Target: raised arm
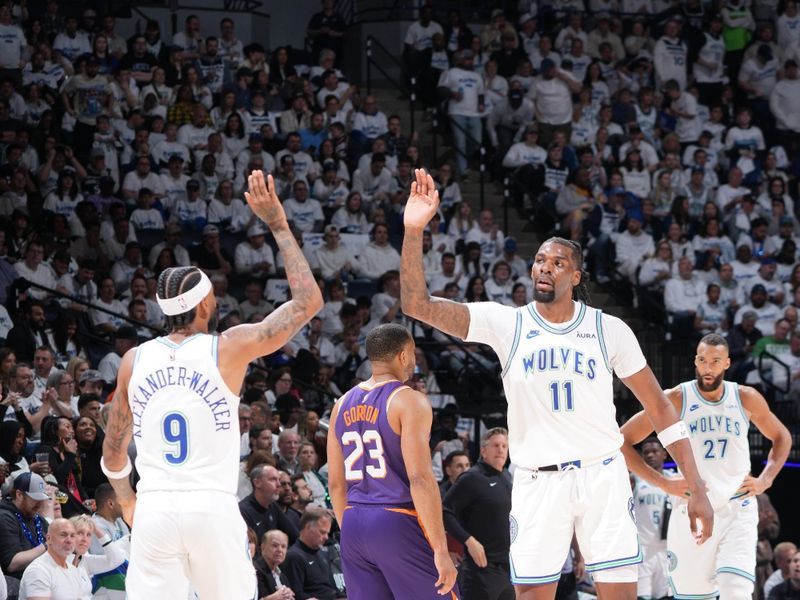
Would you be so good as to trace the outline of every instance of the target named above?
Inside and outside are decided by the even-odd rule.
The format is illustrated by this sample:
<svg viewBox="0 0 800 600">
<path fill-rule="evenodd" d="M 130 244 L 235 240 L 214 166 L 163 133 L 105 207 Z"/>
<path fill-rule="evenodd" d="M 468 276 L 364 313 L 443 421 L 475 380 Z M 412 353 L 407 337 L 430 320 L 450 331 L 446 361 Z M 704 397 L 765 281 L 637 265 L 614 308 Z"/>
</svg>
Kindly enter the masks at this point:
<svg viewBox="0 0 800 600">
<path fill-rule="evenodd" d="M 272 353 L 281 348 L 300 331 L 323 306 L 322 294 L 307 261 L 290 230 L 283 208 L 276 192 L 272 175 L 265 181 L 263 172 L 255 169 L 248 178 L 249 191 L 245 192 L 245 197 L 254 214 L 268 225 L 283 256 L 292 299 L 283 304 L 258 324 L 241 324 L 222 333 L 220 343 L 236 364 L 245 365 L 255 359 Z"/>
<path fill-rule="evenodd" d="M 688 437 L 684 437 L 666 446 L 667 451 L 674 458 L 686 480 L 690 493 L 688 508 L 691 528 L 700 543 L 704 542 L 712 535 L 714 517 L 711 505 L 707 497 L 705 483 L 700 477 Z M 679 415 L 672 403 L 667 399 L 650 368 L 646 367 L 631 376 L 622 379 L 626 386 L 632 391 L 643 406 L 656 431 L 660 433 L 671 427 L 679 421 Z M 701 531 L 697 532 L 697 520 L 701 522 Z"/>
<path fill-rule="evenodd" d="M 392 406 L 398 413 L 401 430 L 401 450 L 409 481 L 412 499 L 421 524 L 433 551 L 439 578 L 435 584 L 441 594 L 446 594 L 455 585 L 456 571 L 448 552 L 443 520 L 441 496 L 432 468 L 428 442 L 432 423 L 432 413 L 430 403 L 424 395 L 416 391 L 408 389 L 401 391 Z"/>
<path fill-rule="evenodd" d="M 405 230 L 401 258 L 401 268 L 400 273 L 402 310 L 404 314 L 436 328 L 444 332 L 465 339 L 469 330 L 470 314 L 466 305 L 441 298 L 431 297 L 428 290 L 424 274 L 422 247 L 423 231 L 432 217 L 436 213 L 439 203 L 439 196 L 431 176 L 422 169 L 416 169 L 416 181 L 411 183 L 411 189 L 404 213 L 404 224 Z"/>
<path fill-rule="evenodd" d="M 748 497 L 762 494 L 770 487 L 786 461 L 791 450 L 792 440 L 790 432 L 770 409 L 765 399 L 759 392 L 752 388 L 741 385 L 739 389 L 742 404 L 746 412 L 750 413 L 750 420 L 766 438 L 772 442 L 772 447 L 769 452 L 766 465 L 758 477 L 747 476 L 744 481 L 742 489 L 747 491 Z"/>
<path fill-rule="evenodd" d="M 132 437 L 133 417 L 128 400 L 127 389 L 131 374 L 136 349 L 130 349 L 122 359 L 118 374 L 117 385 L 110 409 L 108 422 L 105 431 L 102 462 L 107 471 L 113 472 L 124 473 L 122 477 L 113 477 L 106 473 L 108 479 L 116 494 L 116 501 L 122 507 L 123 517 L 128 524 L 132 526 L 136 499 L 135 494 L 130 484 L 130 480 L 125 471 L 129 461 L 128 450 Z"/>
</svg>

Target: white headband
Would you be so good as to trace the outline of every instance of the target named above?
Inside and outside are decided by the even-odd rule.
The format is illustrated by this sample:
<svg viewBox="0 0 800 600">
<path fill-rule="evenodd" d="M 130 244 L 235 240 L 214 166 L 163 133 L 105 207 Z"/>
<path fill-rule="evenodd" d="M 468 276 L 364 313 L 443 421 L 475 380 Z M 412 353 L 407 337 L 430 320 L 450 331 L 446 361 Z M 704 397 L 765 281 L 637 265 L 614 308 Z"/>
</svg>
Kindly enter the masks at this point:
<svg viewBox="0 0 800 600">
<path fill-rule="evenodd" d="M 201 279 L 197 285 L 182 294 L 172 298 L 163 299 L 157 295 L 157 301 L 159 306 L 165 315 L 172 316 L 182 314 L 187 312 L 198 305 L 208 294 L 212 288 L 212 284 L 209 278 L 204 272 L 200 271 Z"/>
</svg>

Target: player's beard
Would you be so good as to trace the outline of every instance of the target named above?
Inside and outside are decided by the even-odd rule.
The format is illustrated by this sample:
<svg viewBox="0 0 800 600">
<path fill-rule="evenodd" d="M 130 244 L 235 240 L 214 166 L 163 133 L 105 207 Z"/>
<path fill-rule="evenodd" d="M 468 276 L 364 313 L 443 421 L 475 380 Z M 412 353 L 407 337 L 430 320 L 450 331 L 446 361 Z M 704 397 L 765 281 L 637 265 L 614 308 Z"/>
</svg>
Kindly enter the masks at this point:
<svg viewBox="0 0 800 600">
<path fill-rule="evenodd" d="M 548 291 L 546 292 L 540 291 L 534 288 L 534 292 L 533 297 L 536 302 L 549 303 L 553 302 L 555 299 L 555 291 Z"/>
<path fill-rule="evenodd" d="M 696 372 L 696 379 L 699 390 L 705 392 L 712 392 L 718 389 L 722 383 L 724 377 L 724 373 L 722 373 L 716 377 L 714 379 L 712 383 L 708 385 L 704 384 L 703 376 Z"/>
</svg>

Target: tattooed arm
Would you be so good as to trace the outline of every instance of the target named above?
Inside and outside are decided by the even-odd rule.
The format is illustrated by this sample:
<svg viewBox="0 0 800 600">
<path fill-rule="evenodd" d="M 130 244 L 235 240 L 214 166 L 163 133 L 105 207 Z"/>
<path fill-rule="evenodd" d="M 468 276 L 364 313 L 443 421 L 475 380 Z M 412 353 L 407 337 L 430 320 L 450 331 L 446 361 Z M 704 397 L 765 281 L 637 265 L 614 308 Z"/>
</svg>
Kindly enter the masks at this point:
<svg viewBox="0 0 800 600">
<path fill-rule="evenodd" d="M 132 428 L 133 418 L 128 400 L 127 389 L 136 352 L 135 348 L 128 351 L 122 359 L 117 378 L 117 385 L 113 400 L 110 406 L 108 422 L 106 426 L 103 444 L 103 460 L 107 468 L 112 471 L 119 471 L 124 468 L 128 460 L 128 450 L 132 437 Z M 131 486 L 129 476 L 119 479 L 108 479 L 116 494 L 116 501 L 121 506 L 124 520 L 132 526 L 136 497 Z"/>
<path fill-rule="evenodd" d="M 424 276 L 422 245 L 422 234 L 429 221 L 438 208 L 439 198 L 432 177 L 422 169 L 416 169 L 416 181 L 411 183 L 411 189 L 404 213 L 404 224 L 405 230 L 402 249 L 400 278 L 401 282 L 401 299 L 403 313 L 451 335 L 464 339 L 468 333 L 470 321 L 470 314 L 466 305 L 430 295 Z"/>
<path fill-rule="evenodd" d="M 236 364 L 245 365 L 255 359 L 272 353 L 284 346 L 323 306 L 322 294 L 305 257 L 291 232 L 282 206 L 276 193 L 272 176 L 265 181 L 263 171 L 252 171 L 248 179 L 249 189 L 245 196 L 249 205 L 255 214 L 268 225 L 274 236 L 286 266 L 286 273 L 291 293 L 291 300 L 283 304 L 259 323 L 238 325 L 221 334 L 221 348 L 230 348 Z"/>
</svg>

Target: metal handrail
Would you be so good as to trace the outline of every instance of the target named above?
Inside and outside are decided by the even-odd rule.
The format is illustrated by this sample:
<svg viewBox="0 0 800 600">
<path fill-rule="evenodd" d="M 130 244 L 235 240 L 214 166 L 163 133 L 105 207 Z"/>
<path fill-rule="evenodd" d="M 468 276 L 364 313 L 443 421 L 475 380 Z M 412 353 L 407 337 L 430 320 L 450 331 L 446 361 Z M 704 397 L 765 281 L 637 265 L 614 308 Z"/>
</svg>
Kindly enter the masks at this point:
<svg viewBox="0 0 800 600">
<path fill-rule="evenodd" d="M 47 292 L 55 296 L 69 300 L 74 303 L 80 304 L 97 311 L 117 317 L 134 325 L 139 327 L 143 327 L 152 331 L 160 333 L 165 333 L 165 329 L 152 326 L 147 323 L 136 320 L 93 303 L 79 298 L 74 297 L 59 290 L 48 287 L 31 281 L 24 278 L 18 280 L 28 284 L 28 287 L 33 287 Z"/>
<path fill-rule="evenodd" d="M 479 154 L 480 158 L 479 167 L 479 192 L 480 210 L 484 210 L 485 206 L 485 181 L 486 159 L 486 148 L 482 140 L 477 140 L 462 126 L 452 119 L 448 119 L 451 125 L 463 133 L 468 140 L 479 147 Z M 437 153 L 438 143 L 437 145 L 438 127 L 439 123 L 437 113 L 434 113 L 432 119 L 433 152 L 435 158 Z M 451 145 L 452 150 L 456 152 L 468 161 L 470 157 L 456 147 Z M 507 224 L 505 230 L 508 231 Z"/>
<path fill-rule="evenodd" d="M 415 130 L 416 86 L 416 76 L 410 76 L 410 88 L 401 83 L 397 82 L 394 77 L 390 76 L 384 68 L 377 61 L 373 56 L 373 47 L 380 49 L 397 67 L 403 70 L 403 65 L 378 39 L 369 34 L 366 39 L 366 68 L 367 90 L 368 95 L 372 93 L 372 78 L 371 67 L 374 66 L 401 94 L 408 95 L 409 101 L 409 120 L 410 130 L 413 134 Z"/>
<path fill-rule="evenodd" d="M 477 365 L 479 371 L 486 376 L 494 378 L 496 374 L 486 367 L 479 361 L 475 357 L 473 352 L 467 348 L 463 341 L 445 332 L 439 330 L 437 331 L 448 339 L 448 344 L 452 344 L 457 346 L 464 352 L 467 357 L 468 361 L 472 362 Z M 413 320 L 411 329 L 412 335 L 415 335 L 415 331 L 416 327 L 422 327 L 419 321 Z M 435 342 L 432 342 L 438 345 L 442 345 Z"/>
<path fill-rule="evenodd" d="M 761 381 L 770 388 L 785 394 L 789 392 L 791 383 L 791 369 L 781 359 L 765 350 L 758 356 L 758 370 Z M 781 366 L 786 372 L 786 383 L 784 387 L 780 387 L 774 384 L 772 377 L 763 377 L 768 370 L 762 365 L 765 358 L 772 361 L 774 369 L 774 364 Z"/>
</svg>

